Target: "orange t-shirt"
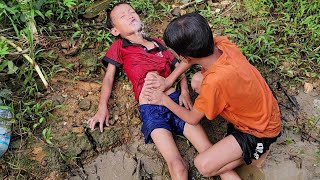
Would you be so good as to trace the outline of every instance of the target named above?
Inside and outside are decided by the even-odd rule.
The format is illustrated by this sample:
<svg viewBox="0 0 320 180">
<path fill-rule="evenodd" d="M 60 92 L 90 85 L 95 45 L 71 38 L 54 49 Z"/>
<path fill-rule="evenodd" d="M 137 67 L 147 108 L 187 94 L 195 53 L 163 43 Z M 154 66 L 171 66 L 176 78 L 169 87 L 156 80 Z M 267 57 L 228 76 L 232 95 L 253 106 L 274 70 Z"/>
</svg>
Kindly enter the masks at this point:
<svg viewBox="0 0 320 180">
<path fill-rule="evenodd" d="M 225 119 L 234 125 L 236 129 L 246 133 L 251 134 L 257 137 L 275 137 L 280 133 L 281 127 L 280 111 L 276 100 L 273 96 L 271 91 L 264 79 L 256 68 L 250 64 L 237 46 L 229 41 L 226 37 L 215 37 L 214 39 L 216 47 L 222 51 L 222 54 L 214 64 L 209 67 L 203 74 L 204 78 L 200 88 L 200 93 L 195 102 L 194 106 L 198 111 L 203 112 L 208 119 L 212 120 L 219 114 Z"/>
</svg>

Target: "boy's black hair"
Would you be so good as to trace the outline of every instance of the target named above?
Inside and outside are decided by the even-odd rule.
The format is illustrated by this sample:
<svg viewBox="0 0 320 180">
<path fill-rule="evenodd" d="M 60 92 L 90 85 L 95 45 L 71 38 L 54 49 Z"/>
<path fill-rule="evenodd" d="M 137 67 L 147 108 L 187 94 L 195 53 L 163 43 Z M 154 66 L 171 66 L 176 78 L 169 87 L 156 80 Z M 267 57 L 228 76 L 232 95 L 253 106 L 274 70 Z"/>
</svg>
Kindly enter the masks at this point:
<svg viewBox="0 0 320 180">
<path fill-rule="evenodd" d="M 213 54 L 214 50 L 214 45 L 212 32 L 210 28 L 206 19 L 197 13 L 190 13 L 179 17 L 175 19 L 171 22 L 169 24 L 165 30 L 164 35 L 164 40 L 167 46 L 171 48 L 178 54 L 187 57 L 192 57 L 197 58 L 206 57 Z"/>
<path fill-rule="evenodd" d="M 124 1 L 121 1 L 111 6 L 107 11 L 107 19 L 106 24 L 108 29 L 112 29 L 113 27 L 113 23 L 110 15 L 112 11 L 115 7 L 120 5 L 122 4 L 126 4 L 130 6 L 131 6 L 130 4 Z"/>
</svg>

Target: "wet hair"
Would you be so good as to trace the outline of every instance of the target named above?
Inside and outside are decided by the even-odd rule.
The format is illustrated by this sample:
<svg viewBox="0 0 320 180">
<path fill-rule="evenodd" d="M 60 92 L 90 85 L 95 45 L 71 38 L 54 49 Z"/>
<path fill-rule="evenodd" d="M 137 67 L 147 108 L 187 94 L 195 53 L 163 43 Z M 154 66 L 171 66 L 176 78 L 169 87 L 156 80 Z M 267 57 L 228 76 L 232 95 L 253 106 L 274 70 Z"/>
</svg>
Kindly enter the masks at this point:
<svg viewBox="0 0 320 180">
<path fill-rule="evenodd" d="M 130 4 L 124 1 L 121 1 L 113 5 L 108 9 L 107 10 L 107 19 L 106 24 L 108 29 L 112 29 L 114 26 L 112 21 L 111 14 L 112 10 L 116 7 L 123 4 L 127 4 L 127 5 L 131 6 Z"/>
<path fill-rule="evenodd" d="M 213 54 L 214 50 L 214 45 L 212 32 L 206 19 L 197 13 L 188 13 L 177 18 L 170 22 L 166 29 L 164 33 L 164 40 L 167 46 L 174 50 L 178 54 L 185 57 L 190 57 L 197 58 L 206 57 Z"/>
</svg>

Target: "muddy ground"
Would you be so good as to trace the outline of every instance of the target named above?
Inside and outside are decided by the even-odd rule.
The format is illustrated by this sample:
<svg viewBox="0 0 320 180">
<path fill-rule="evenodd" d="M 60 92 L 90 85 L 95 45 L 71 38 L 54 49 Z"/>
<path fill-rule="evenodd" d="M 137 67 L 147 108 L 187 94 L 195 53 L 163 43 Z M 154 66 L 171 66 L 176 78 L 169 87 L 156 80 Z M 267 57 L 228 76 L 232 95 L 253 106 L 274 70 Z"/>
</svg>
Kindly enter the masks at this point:
<svg viewBox="0 0 320 180">
<path fill-rule="evenodd" d="M 109 147 L 105 146 L 99 148 L 108 150 L 97 153 L 90 158 L 81 158 L 84 160 L 83 167 L 73 171 L 69 176 L 70 179 L 108 179 L 112 180 L 121 179 L 170 179 L 169 174 L 163 159 L 153 144 L 144 144 L 140 130 L 141 124 L 136 113 L 131 117 L 127 118 L 126 116 L 130 116 L 132 111 L 136 111 L 137 107 L 132 99 L 127 80 L 123 80 L 118 82 L 116 86 L 111 107 L 112 119 L 115 120 L 112 127 L 105 128 L 105 132 L 100 134 L 98 131 L 90 132 L 96 135 L 96 139 L 106 136 L 112 139 L 115 134 L 107 132 L 115 128 L 120 128 L 116 132 L 121 134 L 118 143 L 113 144 Z M 282 97 L 284 90 L 275 90 L 282 110 L 283 122 L 283 131 L 282 135 L 272 148 L 272 150 L 266 162 L 261 170 L 251 166 L 247 167 L 243 167 L 238 170 L 244 179 L 315 179 L 320 179 L 319 156 L 319 144 L 311 134 L 298 129 L 295 125 L 296 122 L 302 123 L 315 117 L 319 117 L 320 97 L 316 91 L 306 95 L 301 89 L 296 96 Z M 73 102 L 69 99 L 64 103 L 69 104 L 69 112 L 75 111 L 76 113 L 72 118 L 74 122 L 67 124 L 74 124 L 67 129 L 75 128 L 75 124 L 81 127 L 86 126 L 85 121 L 94 114 L 96 106 L 98 102 L 98 86 L 96 87 L 87 89 L 88 95 L 82 100 L 73 100 Z M 190 171 L 190 176 L 194 179 L 215 179 L 214 177 L 210 178 L 204 178 L 198 173 L 193 164 L 193 160 L 197 153 L 195 149 L 191 146 L 185 138 L 181 137 L 176 137 L 177 143 L 185 160 L 189 163 Z M 204 120 L 202 123 L 210 137 L 210 140 L 214 143 L 224 136 L 226 128 L 226 123 L 222 118 L 218 118 L 211 122 Z M 89 101 L 91 105 L 87 110 L 79 110 L 79 103 L 83 101 Z M 71 92 L 63 91 L 72 97 Z M 317 127 L 320 127 L 319 121 L 317 119 Z M 119 115 L 123 109 L 125 114 Z M 74 88 L 72 92 L 78 92 Z M 291 100 L 297 100 L 292 103 Z"/>
</svg>

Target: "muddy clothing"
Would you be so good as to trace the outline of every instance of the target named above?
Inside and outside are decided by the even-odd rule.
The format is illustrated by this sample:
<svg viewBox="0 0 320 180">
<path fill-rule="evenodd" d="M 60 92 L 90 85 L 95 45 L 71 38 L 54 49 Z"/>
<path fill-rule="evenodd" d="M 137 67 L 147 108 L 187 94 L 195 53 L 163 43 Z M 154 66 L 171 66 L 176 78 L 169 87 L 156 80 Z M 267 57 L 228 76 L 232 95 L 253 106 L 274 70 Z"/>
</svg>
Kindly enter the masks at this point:
<svg viewBox="0 0 320 180">
<path fill-rule="evenodd" d="M 159 75 L 165 78 L 168 77 L 171 72 L 171 68 L 178 62 L 174 57 L 170 51 L 165 47 L 160 39 L 154 38 L 153 39 L 145 38 L 149 41 L 154 42 L 155 48 L 148 50 L 143 45 L 131 43 L 128 39 L 120 39 L 114 42 L 106 52 L 102 62 L 106 68 L 109 62 L 117 67 L 122 68 L 131 82 L 133 87 L 133 91 L 136 99 L 138 101 L 144 82 L 147 73 L 153 71 L 158 71 Z"/>
<path fill-rule="evenodd" d="M 216 47 L 222 51 L 222 55 L 218 59 L 212 66 L 203 73 L 204 78 L 201 86 L 199 95 L 195 101 L 195 105 L 194 106 L 198 111 L 203 112 L 208 119 L 212 120 L 219 114 L 225 119 L 231 123 L 240 131 L 254 136 L 260 138 L 271 138 L 279 135 L 281 128 L 280 112 L 277 102 L 273 96 L 271 91 L 264 79 L 256 68 L 250 64 L 237 46 L 229 41 L 226 37 L 217 37 L 214 39 Z"/>
<path fill-rule="evenodd" d="M 155 129 L 161 128 L 166 129 L 169 131 L 178 135 L 183 135 L 184 125 L 185 127 L 185 122 L 178 117 L 174 113 L 164 106 L 148 104 L 142 104 L 139 108 L 141 119 L 143 122 L 142 128 L 141 130 L 144 135 L 145 143 L 151 143 L 152 141 L 151 136 L 151 132 Z M 170 98 L 177 103 L 179 103 L 179 99 L 180 93 L 176 91 L 169 95 Z"/>
<path fill-rule="evenodd" d="M 271 138 L 258 138 L 254 136 L 240 131 L 234 128 L 234 127 L 230 122 L 228 125 L 227 131 L 227 135 L 233 135 L 237 141 L 241 148 L 243 153 L 243 158 L 246 164 L 248 165 L 252 163 L 252 159 L 256 159 L 255 160 L 259 159 L 261 155 L 265 153 L 270 147 L 270 145 L 276 141 L 279 136 L 280 138 L 281 132 L 278 136 Z"/>
</svg>

